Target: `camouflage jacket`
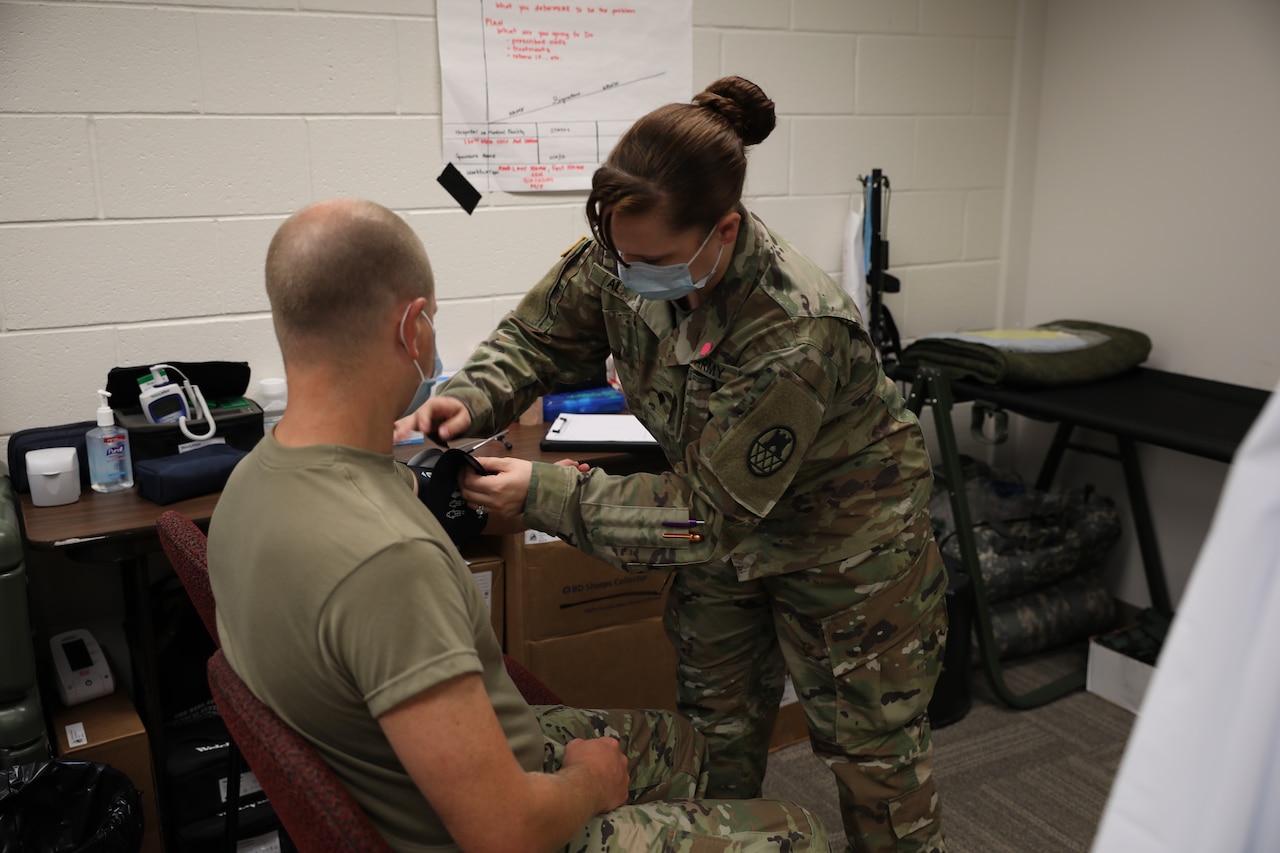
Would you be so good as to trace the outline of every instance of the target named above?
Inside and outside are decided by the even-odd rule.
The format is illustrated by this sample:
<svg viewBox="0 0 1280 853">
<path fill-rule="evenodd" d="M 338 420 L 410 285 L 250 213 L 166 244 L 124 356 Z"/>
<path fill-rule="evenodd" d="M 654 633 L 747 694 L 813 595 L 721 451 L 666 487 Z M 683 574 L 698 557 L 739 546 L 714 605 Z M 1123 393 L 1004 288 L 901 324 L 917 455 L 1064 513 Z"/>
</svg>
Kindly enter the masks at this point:
<svg viewBox="0 0 1280 853">
<path fill-rule="evenodd" d="M 572 248 L 521 301 L 441 392 L 461 399 L 473 414 L 473 433 L 486 434 L 506 425 L 557 381 L 585 381 L 612 353 L 629 408 L 656 438 L 672 467 L 666 473 L 621 475 L 536 463 L 524 514 L 526 523 L 626 570 L 669 569 L 729 560 L 741 579 L 780 574 L 855 557 L 894 537 L 915 513 L 927 508 L 932 476 L 918 423 L 882 370 L 853 302 L 826 274 L 745 210 L 730 267 L 705 304 L 686 312 L 672 302 L 647 300 L 625 288 L 616 276 L 616 261 L 593 241 Z M 664 537 L 664 533 L 698 533 L 700 541 Z M 700 522 L 687 528 L 662 525 L 691 519 Z"/>
</svg>

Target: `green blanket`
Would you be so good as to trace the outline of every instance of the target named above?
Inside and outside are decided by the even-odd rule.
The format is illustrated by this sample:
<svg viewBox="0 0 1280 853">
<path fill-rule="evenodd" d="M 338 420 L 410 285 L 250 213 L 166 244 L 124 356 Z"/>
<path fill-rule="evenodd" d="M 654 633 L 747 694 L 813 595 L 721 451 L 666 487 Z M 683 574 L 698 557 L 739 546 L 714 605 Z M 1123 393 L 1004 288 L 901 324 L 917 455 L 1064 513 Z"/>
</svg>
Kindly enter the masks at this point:
<svg viewBox="0 0 1280 853">
<path fill-rule="evenodd" d="M 1147 335 L 1134 330 L 1079 320 L 1061 320 L 1022 330 L 992 330 L 923 336 L 902 350 L 900 363 L 908 367 L 937 366 L 953 379 L 970 379 L 987 384 L 1026 387 L 1060 386 L 1099 380 L 1128 370 L 1144 362 L 1150 353 L 1151 341 Z"/>
</svg>

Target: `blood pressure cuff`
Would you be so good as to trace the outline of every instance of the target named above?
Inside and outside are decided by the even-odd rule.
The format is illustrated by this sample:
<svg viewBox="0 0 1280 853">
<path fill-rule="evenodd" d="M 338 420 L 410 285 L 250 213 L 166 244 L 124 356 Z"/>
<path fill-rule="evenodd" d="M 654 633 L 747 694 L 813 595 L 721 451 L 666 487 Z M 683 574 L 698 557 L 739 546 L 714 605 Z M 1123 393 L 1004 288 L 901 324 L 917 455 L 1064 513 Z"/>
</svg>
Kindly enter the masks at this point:
<svg viewBox="0 0 1280 853">
<path fill-rule="evenodd" d="M 164 505 L 218 491 L 224 487 L 235 465 L 246 455 L 245 451 L 223 444 L 213 444 L 194 449 L 180 454 L 136 461 L 133 465 L 134 478 L 140 495 L 158 504 Z"/>
<path fill-rule="evenodd" d="M 445 451 L 429 450 L 417 455 L 407 464 L 414 472 L 418 482 L 417 496 L 436 518 L 457 547 L 463 547 L 482 533 L 487 521 L 487 514 L 468 506 L 460 493 L 459 476 L 464 465 L 481 474 L 489 474 L 470 453 L 456 448 Z"/>
</svg>

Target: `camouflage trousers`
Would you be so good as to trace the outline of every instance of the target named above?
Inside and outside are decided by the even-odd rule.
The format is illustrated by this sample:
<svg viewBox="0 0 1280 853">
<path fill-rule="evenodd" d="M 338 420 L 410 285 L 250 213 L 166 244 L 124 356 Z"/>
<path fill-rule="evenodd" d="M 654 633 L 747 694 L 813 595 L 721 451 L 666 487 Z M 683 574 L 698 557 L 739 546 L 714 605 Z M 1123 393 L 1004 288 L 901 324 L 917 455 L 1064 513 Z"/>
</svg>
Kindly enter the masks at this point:
<svg viewBox="0 0 1280 853">
<path fill-rule="evenodd" d="M 803 709 L 814 753 L 834 772 L 849 849 L 869 853 L 938 853 L 945 850 L 936 788 L 932 775 L 932 750 L 927 708 L 941 667 L 946 634 L 945 573 L 926 513 L 910 520 L 898 538 L 853 559 L 740 583 L 730 566 L 687 568 L 676 571 L 665 617 L 666 630 L 678 653 L 678 708 L 708 739 L 711 761 L 708 795 L 718 797 L 758 797 L 765 771 L 767 754 L 787 670 Z"/>
<path fill-rule="evenodd" d="M 557 705 L 534 707 L 544 734 L 544 771 L 553 773 L 563 765 L 564 745 L 574 738 L 616 737 L 629 761 L 631 784 L 627 805 L 592 818 L 564 849 L 565 853 L 602 853 L 652 851 L 667 853 L 795 853 L 830 850 L 819 820 L 800 807 L 782 800 L 720 800 L 703 798 L 708 780 L 705 741 L 684 719 L 663 710 L 628 711 L 575 709 Z"/>
</svg>

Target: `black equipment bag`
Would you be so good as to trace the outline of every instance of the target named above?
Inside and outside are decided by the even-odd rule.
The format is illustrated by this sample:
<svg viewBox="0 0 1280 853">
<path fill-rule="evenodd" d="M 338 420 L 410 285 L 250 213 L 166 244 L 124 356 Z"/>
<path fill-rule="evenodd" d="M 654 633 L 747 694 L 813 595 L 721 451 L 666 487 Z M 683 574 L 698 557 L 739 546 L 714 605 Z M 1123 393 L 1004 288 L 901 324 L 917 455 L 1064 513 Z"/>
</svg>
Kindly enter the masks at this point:
<svg viewBox="0 0 1280 853">
<path fill-rule="evenodd" d="M 229 446 L 248 453 L 264 435 L 263 411 L 258 403 L 245 397 L 251 372 L 247 362 L 210 361 L 206 362 L 167 362 L 166 366 L 174 369 L 173 379 L 178 380 L 185 376 L 192 385 L 199 388 L 209 407 L 215 426 L 214 440 L 220 439 Z M 185 435 L 177 423 L 153 424 L 144 416 L 139 400 L 138 379 L 151 373 L 152 364 L 112 368 L 108 375 L 106 389 L 110 394 L 116 422 L 129 432 L 132 462 L 171 456 L 200 441 Z M 202 417 L 198 420 L 187 419 L 188 430 L 198 436 L 208 432 L 208 423 Z"/>
<path fill-rule="evenodd" d="M 86 440 L 86 433 L 98 425 L 95 421 L 80 421 L 72 423 L 21 430 L 11 435 L 7 449 L 7 463 L 14 490 L 19 493 L 29 493 L 30 489 L 26 465 L 27 451 L 58 447 L 76 447 L 82 487 L 89 487 L 90 481 Z"/>
</svg>

